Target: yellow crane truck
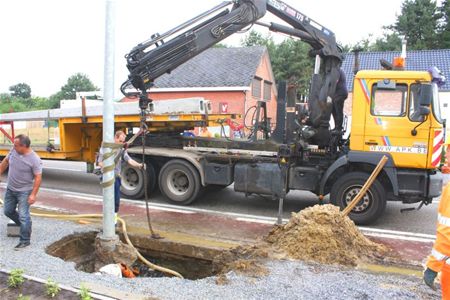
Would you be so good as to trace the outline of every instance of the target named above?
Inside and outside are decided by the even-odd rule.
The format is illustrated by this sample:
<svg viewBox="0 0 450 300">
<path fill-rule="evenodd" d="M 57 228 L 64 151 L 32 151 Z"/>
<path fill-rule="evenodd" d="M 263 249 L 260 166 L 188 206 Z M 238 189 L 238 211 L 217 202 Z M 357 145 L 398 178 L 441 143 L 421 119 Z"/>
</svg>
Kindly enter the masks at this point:
<svg viewBox="0 0 450 300">
<path fill-rule="evenodd" d="M 264 100 L 258 103 L 252 136 L 248 141 L 187 138 L 172 148 L 176 157 L 159 156 L 168 148 L 150 141 L 147 150 L 129 149 L 149 161 L 156 171 L 155 178 L 163 195 L 172 202 L 187 205 L 197 198 L 204 186 L 212 185 L 220 188 L 234 183 L 234 190 L 239 192 L 269 195 L 276 199 L 283 199 L 290 190 L 306 190 L 317 194 L 321 200 L 329 193 L 331 202 L 344 208 L 356 195 L 381 157 L 387 155 L 389 160 L 381 174 L 349 216 L 356 222 L 363 225 L 372 222 L 382 214 L 388 200 L 428 204 L 441 193 L 442 179 L 439 167 L 444 134 L 439 102 L 438 85 L 444 78 L 437 70 L 417 72 L 403 70 L 405 56 L 397 58 L 392 65 L 384 60 L 383 66 L 386 70 L 358 71 L 354 84 L 351 130 L 350 136 L 345 139 L 342 130 L 330 130 L 330 118 L 337 85 L 340 79 L 343 56 L 333 32 L 280 0 L 237 0 L 224 2 L 163 34 L 153 34 L 150 39 L 138 44 L 125 56 L 130 76 L 121 86 L 122 94 L 138 96 L 140 110 L 145 110 L 151 102 L 151 92 L 154 80 L 231 35 L 255 24 L 298 38 L 311 45 L 310 55 L 316 59 L 307 106 L 288 102 L 286 82 L 278 82 L 278 101 L 276 129 L 271 133 L 267 120 Z M 269 11 L 288 25 L 265 23 L 259 20 Z"/>
<path fill-rule="evenodd" d="M 444 136 L 443 121 L 440 114 L 438 84 L 443 79 L 436 70 L 419 72 L 402 70 L 400 63 L 385 66 L 388 70 L 360 70 L 355 77 L 352 104 L 352 117 L 349 136 L 330 128 L 331 108 L 343 58 L 342 52 L 331 31 L 283 2 L 276 0 L 237 0 L 227 1 L 165 33 L 152 35 L 151 39 L 139 44 L 126 55 L 129 77 L 120 89 L 125 95 L 138 97 L 139 101 L 135 106 L 148 116 L 146 123 L 152 131 L 147 133 L 143 145 L 131 145 L 127 151 L 137 159 L 144 159 L 148 170 L 142 171 L 126 165 L 122 170 L 122 191 L 127 197 L 141 198 L 146 186 L 150 191 L 157 186 L 168 202 L 186 205 L 197 199 L 205 188 L 221 189 L 232 184 L 236 192 L 271 196 L 274 200 L 283 199 L 290 190 L 312 191 L 321 201 L 329 193 L 331 203 L 344 208 L 357 194 L 383 155 L 389 159 L 383 170 L 366 194 L 349 215 L 357 224 L 367 224 L 376 220 L 384 211 L 387 201 L 428 204 L 441 193 L 442 179 L 439 167 Z M 277 118 L 275 130 L 271 131 L 267 118 L 265 101 L 259 101 L 250 139 L 183 137 L 181 133 L 207 121 L 222 126 L 227 116 L 191 115 L 177 117 L 190 119 L 186 122 L 177 124 L 176 115 L 160 116 L 162 122 L 152 121 L 148 111 L 156 102 L 151 102 L 151 90 L 154 80 L 232 34 L 252 24 L 258 24 L 301 39 L 312 46 L 311 55 L 317 59 L 307 104 L 295 103 L 289 96 L 286 82 L 278 82 Z M 101 116 L 83 122 L 83 117 L 59 119 L 61 138 L 61 152 L 40 153 L 44 158 L 80 160 L 92 162 L 100 144 Z M 116 128 L 140 127 L 138 111 L 134 115 L 116 116 Z M 267 11 L 284 20 L 289 26 L 274 23 L 266 24 L 258 21 Z M 0 116 L 0 121 L 7 120 L 8 113 Z"/>
</svg>

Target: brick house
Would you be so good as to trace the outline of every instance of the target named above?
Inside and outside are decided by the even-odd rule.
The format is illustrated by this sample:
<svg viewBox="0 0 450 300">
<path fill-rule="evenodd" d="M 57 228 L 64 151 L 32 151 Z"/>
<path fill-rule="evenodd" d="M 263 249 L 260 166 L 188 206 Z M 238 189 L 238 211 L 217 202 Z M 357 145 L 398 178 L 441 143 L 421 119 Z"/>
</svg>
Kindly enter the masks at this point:
<svg viewBox="0 0 450 300">
<path fill-rule="evenodd" d="M 202 97 L 211 101 L 213 114 L 238 114 L 244 117 L 246 112 L 260 100 L 267 101 L 268 115 L 274 125 L 276 116 L 276 87 L 269 56 L 267 49 L 261 46 L 252 47 L 224 48 L 213 48 L 209 49 L 178 67 L 169 74 L 164 74 L 155 81 L 155 87 L 151 89 L 149 94 L 150 98 L 156 101 L 160 100 L 195 97 Z M 250 125 L 252 113 L 248 113 L 246 125 Z M 121 102 L 137 100 L 124 98 Z M 238 120 L 239 124 L 243 122 L 242 118 Z"/>
<path fill-rule="evenodd" d="M 450 49 L 441 49 L 437 50 L 421 50 L 407 51 L 406 68 L 407 70 L 418 71 L 425 71 L 434 66 L 440 69 L 444 74 L 444 76 L 448 79 L 445 85 L 441 87 L 439 91 L 441 103 L 441 113 L 444 118 L 450 118 Z M 392 62 L 394 57 L 399 57 L 402 53 L 399 51 L 389 51 L 385 52 L 364 52 L 360 53 L 360 70 L 376 70 L 381 69 L 380 59 L 386 59 L 387 61 Z M 345 104 L 345 114 L 351 117 L 353 81 L 354 77 L 353 71 L 354 61 L 354 53 L 347 53 L 344 60 L 342 67 L 347 79 L 347 87 L 349 91 L 349 96 Z"/>
</svg>

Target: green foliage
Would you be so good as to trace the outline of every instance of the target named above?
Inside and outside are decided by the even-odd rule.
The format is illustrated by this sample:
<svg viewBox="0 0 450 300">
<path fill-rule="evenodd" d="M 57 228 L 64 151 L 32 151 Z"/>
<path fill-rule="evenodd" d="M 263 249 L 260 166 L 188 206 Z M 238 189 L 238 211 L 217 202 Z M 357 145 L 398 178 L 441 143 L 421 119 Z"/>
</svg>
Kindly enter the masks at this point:
<svg viewBox="0 0 450 300">
<path fill-rule="evenodd" d="M 431 0 L 407 0 L 402 3 L 401 13 L 394 24 L 388 27 L 399 34 L 405 36 L 408 42 L 409 48 L 418 50 L 427 49 L 434 49 L 439 47 L 438 27 L 438 23 L 440 16 L 436 2 Z"/>
<path fill-rule="evenodd" d="M 49 103 L 50 105 L 49 99 L 44 97 L 31 97 L 30 100 L 31 105 L 29 106 L 30 110 L 43 110 L 48 109 L 50 108 Z"/>
<path fill-rule="evenodd" d="M 450 25 L 449 21 L 450 15 L 450 0 L 444 0 L 439 8 L 435 0 L 405 0 L 402 4 L 401 11 L 395 23 L 387 26 L 383 26 L 384 31 L 383 36 L 378 38 L 372 43 L 371 35 L 354 45 L 348 45 L 344 47 L 347 51 L 359 47 L 364 51 L 400 51 L 402 37 L 406 38 L 408 45 L 408 49 L 414 50 L 435 49 L 443 49 L 450 48 Z"/>
<path fill-rule="evenodd" d="M 67 83 L 61 87 L 61 90 L 48 98 L 40 97 L 31 97 L 31 89 L 24 82 L 10 87 L 11 94 L 5 93 L 0 94 L 0 113 L 18 112 L 34 110 L 42 110 L 54 108 L 58 108 L 60 100 L 65 99 L 75 99 L 75 93 L 83 91 L 93 91 L 98 89 L 85 74 L 77 73 L 68 78 Z"/>
<path fill-rule="evenodd" d="M 26 106 L 22 103 L 18 102 L 14 102 L 10 103 L 0 103 L 0 113 L 5 113 L 16 112 L 27 111 L 27 110 Z"/>
<path fill-rule="evenodd" d="M 24 270 L 20 269 L 13 269 L 10 273 L 10 274 L 7 281 L 8 285 L 8 287 L 15 288 L 19 287 L 25 282 L 25 278 L 23 276 Z"/>
<path fill-rule="evenodd" d="M 314 59 L 309 56 L 310 46 L 299 40 L 287 39 L 277 45 L 275 54 L 272 60 L 272 64 L 275 77 L 278 80 L 288 80 L 290 84 L 296 85 L 298 93 L 304 94 L 308 91 L 313 70 Z"/>
<path fill-rule="evenodd" d="M 441 17 L 438 30 L 439 41 L 440 43 L 440 48 L 445 49 L 446 49 L 450 48 L 450 0 L 444 0 L 441 5 L 439 9 L 440 17 Z"/>
<path fill-rule="evenodd" d="M 17 300 L 29 300 L 32 298 L 29 296 L 25 296 L 21 294 L 19 294 L 19 297 L 18 295 Z"/>
<path fill-rule="evenodd" d="M 24 83 L 19 83 L 9 87 L 9 91 L 10 91 L 12 96 L 26 99 L 31 97 L 31 88 L 28 84 Z"/>
<path fill-rule="evenodd" d="M 81 285 L 80 290 L 78 294 L 81 300 L 91 300 L 93 299 L 90 294 L 90 290 L 88 288 L 83 285 Z"/>
<path fill-rule="evenodd" d="M 49 102 L 47 98 L 39 97 L 32 97 L 24 99 L 25 98 L 15 97 L 5 93 L 0 95 L 0 113 L 20 112 L 25 111 L 33 110 L 48 109 L 49 107 Z"/>
<path fill-rule="evenodd" d="M 398 33 L 392 32 L 385 32 L 383 36 L 384 37 L 378 38 L 376 39 L 374 44 L 370 45 L 369 50 L 372 51 L 400 51 L 402 47 L 402 40 Z"/>
<path fill-rule="evenodd" d="M 370 41 L 371 35 L 368 35 L 370 36 L 356 43 L 356 44 L 349 47 L 351 49 L 358 49 L 361 51 L 370 51 L 371 47 L 371 43 Z"/>
<path fill-rule="evenodd" d="M 271 41 L 273 44 L 273 40 L 271 37 L 269 33 L 265 36 L 264 36 L 260 33 L 254 30 L 252 30 L 242 39 L 241 40 L 241 45 L 245 47 L 258 46 L 267 46 Z"/>
<path fill-rule="evenodd" d="M 53 280 L 49 278 L 46 283 L 45 285 L 46 291 L 46 295 L 51 298 L 53 298 L 57 296 L 61 290 L 57 283 L 53 281 Z"/>
<path fill-rule="evenodd" d="M 278 44 L 274 42 L 273 37 L 269 34 L 264 36 L 260 33 L 253 30 L 241 41 L 242 46 L 253 46 L 258 45 L 267 47 L 271 61 L 273 71 L 276 80 L 288 80 L 292 84 L 296 85 L 299 93 L 304 93 L 308 90 L 313 68 L 313 60 L 308 54 L 310 47 L 309 45 L 299 40 L 293 39 L 287 39 Z"/>
<path fill-rule="evenodd" d="M 63 86 L 62 86 L 60 91 L 49 97 L 49 104 L 50 108 L 59 108 L 59 101 L 65 99 L 75 99 L 76 95 L 76 92 L 90 91 L 94 91 L 99 90 L 91 81 L 87 75 L 80 73 L 76 73 L 68 78 L 67 83 Z"/>
</svg>

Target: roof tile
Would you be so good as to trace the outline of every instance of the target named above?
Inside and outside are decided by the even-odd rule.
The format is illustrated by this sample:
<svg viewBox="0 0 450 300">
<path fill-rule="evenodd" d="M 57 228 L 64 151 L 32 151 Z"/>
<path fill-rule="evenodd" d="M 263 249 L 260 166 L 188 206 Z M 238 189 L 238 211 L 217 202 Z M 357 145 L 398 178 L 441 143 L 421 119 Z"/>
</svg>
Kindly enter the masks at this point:
<svg viewBox="0 0 450 300">
<path fill-rule="evenodd" d="M 164 74 L 155 81 L 155 88 L 173 88 L 196 87 L 236 87 L 249 86 L 253 78 L 265 52 L 266 48 L 262 46 L 254 46 L 252 47 L 226 48 L 211 48 L 207 50 L 178 67 L 169 74 Z"/>
</svg>

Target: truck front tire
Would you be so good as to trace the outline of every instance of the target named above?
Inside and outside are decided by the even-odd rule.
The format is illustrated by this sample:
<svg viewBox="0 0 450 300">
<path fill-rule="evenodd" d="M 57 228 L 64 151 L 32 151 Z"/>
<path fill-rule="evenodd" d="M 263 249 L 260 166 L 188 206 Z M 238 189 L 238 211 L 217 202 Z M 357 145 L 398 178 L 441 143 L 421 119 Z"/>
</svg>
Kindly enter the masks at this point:
<svg viewBox="0 0 450 300">
<path fill-rule="evenodd" d="M 188 205 L 198 198 L 202 189 L 200 177 L 196 169 L 188 162 L 176 159 L 167 162 L 162 168 L 159 175 L 159 187 L 161 192 L 169 202 L 180 205 Z"/>
<path fill-rule="evenodd" d="M 350 213 L 349 216 L 357 225 L 366 225 L 371 223 L 378 219 L 384 211 L 386 206 L 386 193 L 382 184 L 376 179 L 365 195 Z M 343 175 L 333 185 L 330 194 L 330 202 L 333 204 L 338 206 L 342 209 L 344 209 L 358 193 L 366 181 L 369 177 L 369 174 L 361 172 L 354 172 Z"/>
</svg>

